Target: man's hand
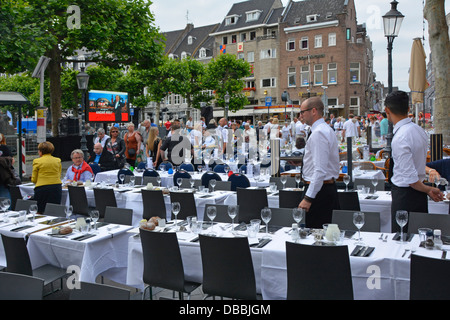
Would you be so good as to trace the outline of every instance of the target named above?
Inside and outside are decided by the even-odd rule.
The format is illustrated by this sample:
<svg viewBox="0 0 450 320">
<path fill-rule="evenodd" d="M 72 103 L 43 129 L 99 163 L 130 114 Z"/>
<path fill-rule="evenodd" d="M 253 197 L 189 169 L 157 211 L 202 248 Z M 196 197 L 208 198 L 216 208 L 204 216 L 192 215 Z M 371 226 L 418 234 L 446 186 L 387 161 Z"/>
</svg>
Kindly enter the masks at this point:
<svg viewBox="0 0 450 320">
<path fill-rule="evenodd" d="M 428 197 L 429 195 L 431 199 L 436 202 L 439 202 L 444 200 L 444 194 L 437 188 L 430 188 L 430 189 L 428 193 Z"/>
<path fill-rule="evenodd" d="M 307 211 L 308 213 L 311 206 L 311 202 L 310 202 L 306 200 L 302 200 L 298 207 L 301 209 L 305 209 L 306 213 Z"/>
</svg>

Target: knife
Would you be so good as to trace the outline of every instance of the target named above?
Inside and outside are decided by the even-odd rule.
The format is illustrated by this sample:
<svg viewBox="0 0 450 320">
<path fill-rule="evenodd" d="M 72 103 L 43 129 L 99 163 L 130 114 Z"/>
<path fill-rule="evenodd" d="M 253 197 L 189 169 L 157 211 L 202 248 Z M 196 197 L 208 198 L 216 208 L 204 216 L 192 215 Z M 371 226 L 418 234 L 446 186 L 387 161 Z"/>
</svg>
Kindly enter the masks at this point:
<svg viewBox="0 0 450 320">
<path fill-rule="evenodd" d="M 443 252 L 442 251 L 442 255 L 441 259 L 445 260 L 446 259 L 447 251 L 446 250 L 442 250 Z"/>
<path fill-rule="evenodd" d="M 369 247 L 367 245 L 366 247 L 365 245 L 364 250 L 363 249 L 360 255 L 359 253 L 359 256 L 364 257 L 366 252 L 367 251 Z"/>
</svg>

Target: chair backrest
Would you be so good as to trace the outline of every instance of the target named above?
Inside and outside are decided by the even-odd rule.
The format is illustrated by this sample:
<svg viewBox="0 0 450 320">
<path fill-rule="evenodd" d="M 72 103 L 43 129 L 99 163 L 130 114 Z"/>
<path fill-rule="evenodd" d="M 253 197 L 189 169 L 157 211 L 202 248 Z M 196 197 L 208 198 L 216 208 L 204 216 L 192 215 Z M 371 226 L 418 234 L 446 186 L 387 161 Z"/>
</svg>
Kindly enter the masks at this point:
<svg viewBox="0 0 450 320">
<path fill-rule="evenodd" d="M 132 224 L 133 214 L 133 210 L 132 209 L 122 208 L 112 207 L 106 206 L 105 211 L 104 222 L 116 224 L 125 225 L 131 226 Z"/>
<path fill-rule="evenodd" d="M 194 165 L 190 163 L 183 163 L 180 165 L 180 169 L 183 170 L 190 172 L 194 172 L 195 170 Z"/>
<path fill-rule="evenodd" d="M 235 174 L 230 175 L 228 179 L 231 183 L 231 191 L 236 191 L 238 187 L 239 188 L 246 188 L 250 187 L 250 183 L 249 179 L 245 175 L 237 173 L 233 173 Z"/>
<path fill-rule="evenodd" d="M 202 261 L 203 278 L 202 287 L 204 293 L 209 295 L 248 300 L 257 300 L 256 289 L 256 284 L 252 258 L 249 245 L 247 238 L 243 237 L 230 238 L 214 237 L 203 235 L 199 235 L 199 239 Z"/>
<path fill-rule="evenodd" d="M 129 290 L 126 289 L 104 284 L 96 283 L 85 282 L 81 281 L 79 289 L 72 289 L 70 292 L 69 300 L 129 300 L 131 295 Z"/>
<path fill-rule="evenodd" d="M 204 213 L 204 217 L 207 217 L 207 208 L 213 206 L 215 206 L 217 210 L 216 211 L 216 216 L 213 222 L 231 223 L 231 219 L 228 215 L 228 205 L 208 204 L 206 204 L 205 207 Z M 240 206 L 236 205 L 237 209 L 237 214 L 234 220 L 234 224 L 238 221 L 239 213 L 239 207 Z"/>
<path fill-rule="evenodd" d="M 209 186 L 209 182 L 211 179 L 215 179 L 217 181 L 222 181 L 221 177 L 217 173 L 210 171 L 208 171 L 203 174 L 201 178 L 202 185 L 206 188 L 210 187 Z"/>
<path fill-rule="evenodd" d="M 190 181 L 190 179 L 184 178 L 182 178 L 182 181 L 181 188 L 191 188 Z M 201 180 L 197 179 L 193 179 L 194 183 L 194 188 L 198 188 L 201 184 Z"/>
<path fill-rule="evenodd" d="M 333 210 L 332 217 L 332 223 L 338 225 L 339 229 L 344 230 L 351 230 L 356 231 L 358 230 L 355 226 L 353 222 L 353 215 L 355 211 L 347 210 Z M 381 230 L 380 216 L 380 212 L 368 212 L 364 211 L 365 222 L 361 230 L 367 232 L 380 232 Z"/>
<path fill-rule="evenodd" d="M 152 169 L 146 169 L 143 173 L 143 177 L 158 177 L 159 175 L 159 174 L 156 170 Z"/>
<path fill-rule="evenodd" d="M 132 177 L 134 177 L 134 185 L 141 185 L 142 183 L 142 177 L 140 176 L 129 175 L 125 175 L 124 183 L 127 184 L 130 182 Z"/>
<path fill-rule="evenodd" d="M 450 300 L 450 290 L 448 290 L 450 283 L 450 277 L 448 277 L 448 271 L 450 267 L 450 261 L 445 259 L 439 259 L 421 256 L 412 253 L 411 257 L 410 272 L 410 300 Z"/>
<path fill-rule="evenodd" d="M 296 188 L 297 186 L 297 184 L 295 180 L 295 177 L 289 176 L 287 176 L 287 180 L 285 186 L 285 188 Z M 283 189 L 283 185 L 281 181 L 281 177 L 270 177 L 269 181 L 270 183 L 275 182 L 278 190 L 282 190 Z"/>
<path fill-rule="evenodd" d="M 283 227 L 292 227 L 292 223 L 296 223 L 294 219 L 293 218 L 293 208 L 270 208 L 272 213 L 271 218 L 270 222 L 269 220 L 269 225 Z M 306 218 L 306 214 L 305 214 L 299 224 L 304 224 Z"/>
<path fill-rule="evenodd" d="M 419 228 L 440 229 L 443 235 L 450 236 L 450 215 L 444 214 L 435 214 L 414 212 L 410 212 L 409 215 L 407 229 L 409 233 L 413 233 L 417 234 Z"/>
<path fill-rule="evenodd" d="M 88 204 L 85 188 L 83 187 L 74 186 L 68 185 L 68 189 L 70 204 L 73 208 L 73 214 L 83 215 L 87 216 L 89 215 Z"/>
<path fill-rule="evenodd" d="M 163 219 L 166 219 L 166 207 L 164 199 L 164 195 L 162 190 L 150 190 L 142 189 L 141 192 L 143 203 L 143 218 L 148 220 L 152 217 L 158 216 Z"/>
<path fill-rule="evenodd" d="M 44 280 L 39 278 L 34 277 L 15 273 L 5 272 L 0 272 L 0 300 L 42 300 L 43 296 L 44 286 Z"/>
<path fill-rule="evenodd" d="M 95 188 L 93 189 L 94 193 L 95 203 L 96 208 L 99 212 L 100 218 L 104 218 L 105 216 L 105 209 L 107 206 L 112 207 L 117 207 L 117 203 L 114 190 L 112 189 L 107 189 Z"/>
<path fill-rule="evenodd" d="M 347 246 L 319 246 L 299 244 L 286 241 L 287 288 L 287 300 L 353 300 L 353 289 L 351 272 L 349 254 Z"/>
<path fill-rule="evenodd" d="M 11 198 L 11 210 L 17 210 L 15 209 L 16 201 L 19 199 L 23 199 L 23 195 L 22 194 L 19 186 L 8 185 L 9 189 Z"/>
<path fill-rule="evenodd" d="M 165 166 L 165 169 L 166 171 L 170 169 L 171 167 L 173 170 L 173 166 L 172 163 L 168 162 L 163 162 L 159 165 L 158 170 L 161 170 L 162 166 Z"/>
<path fill-rule="evenodd" d="M 143 282 L 148 285 L 176 291 L 184 291 L 184 270 L 178 240 L 176 233 L 172 233 L 154 232 L 139 228 L 142 247 L 144 264 L 143 277 Z"/>
<path fill-rule="evenodd" d="M 65 210 L 66 206 L 58 204 L 48 203 L 47 202 L 44 212 L 44 214 L 49 216 L 62 217 L 66 218 Z"/>
<path fill-rule="evenodd" d="M 13 237 L 2 234 L 2 240 L 5 252 L 6 262 L 7 262 L 6 271 L 12 273 L 16 273 L 31 276 L 33 276 L 33 272 L 29 255 L 25 240 L 23 237 Z"/>
<path fill-rule="evenodd" d="M 261 219 L 261 210 L 266 207 L 268 207 L 267 193 L 266 189 L 255 189 L 237 188 L 237 203 L 240 209 L 239 218 L 239 222 L 249 223 L 250 220 L 255 219 Z M 248 200 L 251 199 L 251 201 Z"/>
<path fill-rule="evenodd" d="M 280 190 L 279 193 L 279 207 L 282 208 L 295 208 L 299 205 L 303 198 L 303 191 L 292 190 Z"/>
<path fill-rule="evenodd" d="M 122 182 L 119 177 L 120 177 L 121 174 L 124 174 L 125 176 L 130 175 L 130 176 L 135 174 L 129 169 L 120 169 L 118 172 L 117 176 L 117 180 L 120 185 Z M 124 182 L 125 184 L 125 181 Z"/>
<path fill-rule="evenodd" d="M 366 161 L 362 161 L 364 162 L 353 162 L 353 167 L 360 166 L 358 167 L 362 170 L 376 170 L 376 165 L 372 162 Z"/>
<path fill-rule="evenodd" d="M 371 192 L 374 190 L 374 187 L 371 179 L 367 179 L 355 178 L 354 182 L 354 186 L 362 185 L 370 188 Z M 376 191 L 384 191 L 385 189 L 385 180 L 383 179 L 378 179 L 378 183 L 376 187 Z"/>
<path fill-rule="evenodd" d="M 214 168 L 214 170 L 213 171 L 217 173 L 225 173 L 225 167 L 228 165 L 224 164 L 217 164 Z"/>
<path fill-rule="evenodd" d="M 175 186 L 178 186 L 177 181 L 178 178 L 186 179 L 190 179 L 191 177 L 191 176 L 187 171 L 183 170 L 178 170 L 180 171 L 176 171 L 173 176 L 173 182 Z"/>
<path fill-rule="evenodd" d="M 358 194 L 355 190 L 351 192 L 338 192 L 338 196 L 340 208 L 342 210 L 351 210 L 360 211 L 360 204 L 358 196 Z"/>
<path fill-rule="evenodd" d="M 179 220 L 184 220 L 189 216 L 194 216 L 198 217 L 195 200 L 193 192 L 170 192 L 170 195 L 171 203 L 175 202 L 179 202 L 180 204 L 181 209 L 177 216 L 178 221 Z M 172 219 L 176 219 L 172 212 L 171 215 Z"/>
<path fill-rule="evenodd" d="M 147 165 L 147 162 L 140 162 L 137 167 L 137 169 L 145 169 Z"/>
<path fill-rule="evenodd" d="M 220 190 L 231 191 L 231 182 L 229 181 L 216 181 L 216 186 L 215 184 L 214 190 Z M 212 191 L 213 187 L 212 189 L 211 184 L 209 184 L 209 190 Z"/>
<path fill-rule="evenodd" d="M 147 186 L 148 183 L 152 183 L 153 186 L 159 186 L 157 179 L 157 177 L 149 176 L 143 176 L 142 181 L 142 185 Z"/>
<path fill-rule="evenodd" d="M 17 199 L 16 205 L 15 207 L 15 211 L 18 211 L 23 210 L 28 211 L 29 207 L 34 204 L 37 204 L 37 201 L 33 200 L 31 200 Z"/>
</svg>

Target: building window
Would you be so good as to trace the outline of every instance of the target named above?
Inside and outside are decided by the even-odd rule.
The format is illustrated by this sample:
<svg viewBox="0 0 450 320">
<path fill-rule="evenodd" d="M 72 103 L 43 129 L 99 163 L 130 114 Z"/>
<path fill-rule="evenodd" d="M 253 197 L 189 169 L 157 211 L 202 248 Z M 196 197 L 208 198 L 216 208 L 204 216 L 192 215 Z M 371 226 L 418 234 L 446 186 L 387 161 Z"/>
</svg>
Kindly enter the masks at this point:
<svg viewBox="0 0 450 320">
<path fill-rule="evenodd" d="M 188 45 L 192 45 L 193 43 L 193 39 L 195 39 L 191 36 L 189 36 L 188 39 Z"/>
<path fill-rule="evenodd" d="M 308 49 L 308 37 L 303 37 L 300 41 L 300 47 L 303 51 L 304 50 Z"/>
<path fill-rule="evenodd" d="M 247 89 L 251 89 L 255 88 L 255 81 L 246 81 L 245 88 Z"/>
<path fill-rule="evenodd" d="M 329 63 L 328 66 L 328 84 L 337 84 L 337 63 Z"/>
<path fill-rule="evenodd" d="M 229 16 L 231 17 L 226 17 L 225 20 L 225 25 L 227 26 L 236 24 L 238 19 L 238 16 Z"/>
<path fill-rule="evenodd" d="M 351 40 L 351 30 L 352 29 L 348 28 L 346 30 L 346 40 Z"/>
<path fill-rule="evenodd" d="M 241 42 L 245 42 L 246 40 L 246 38 L 247 34 L 245 33 L 241 33 L 240 36 L 240 40 Z"/>
<path fill-rule="evenodd" d="M 276 78 L 269 78 L 265 79 L 262 79 L 261 82 L 261 87 L 264 88 L 271 88 L 276 87 Z"/>
<path fill-rule="evenodd" d="M 301 69 L 300 82 L 301 80 L 301 86 L 309 86 L 310 73 L 309 66 L 309 65 L 305 66 L 302 66 Z"/>
<path fill-rule="evenodd" d="M 315 38 L 315 48 L 321 48 L 322 46 L 322 35 L 316 35 Z"/>
<path fill-rule="evenodd" d="M 205 48 L 201 48 L 199 51 L 199 58 L 206 58 L 207 54 L 206 50 Z"/>
<path fill-rule="evenodd" d="M 168 95 L 166 99 L 166 104 L 168 105 L 172 105 L 172 95 Z"/>
<path fill-rule="evenodd" d="M 359 115 L 360 113 L 360 98 L 358 97 L 350 97 L 350 104 L 349 108 L 350 113 L 352 113 L 356 115 Z"/>
<path fill-rule="evenodd" d="M 289 51 L 295 51 L 295 39 L 289 39 L 286 44 L 286 50 Z"/>
<path fill-rule="evenodd" d="M 179 95 L 174 95 L 174 105 L 180 105 L 181 103 L 181 96 Z"/>
<path fill-rule="evenodd" d="M 226 36 L 225 35 L 222 39 L 222 43 L 223 45 L 227 45 L 228 43 L 228 37 Z"/>
<path fill-rule="evenodd" d="M 258 20 L 260 16 L 261 11 L 257 10 L 256 11 L 246 12 L 246 22 L 249 22 Z"/>
<path fill-rule="evenodd" d="M 328 46 L 336 46 L 336 33 L 330 33 L 328 36 Z"/>
<path fill-rule="evenodd" d="M 241 60 L 245 61 L 245 54 L 243 53 L 238 53 L 237 58 Z"/>
<path fill-rule="evenodd" d="M 248 52 L 247 55 L 247 60 L 250 64 L 251 63 L 255 62 L 254 56 L 254 52 Z"/>
<path fill-rule="evenodd" d="M 322 64 L 318 64 L 314 66 L 314 84 L 317 85 L 322 85 L 323 83 L 323 66 Z"/>
<path fill-rule="evenodd" d="M 250 32 L 250 40 L 255 40 L 256 38 L 256 32 L 254 31 L 252 32 Z"/>
<path fill-rule="evenodd" d="M 328 106 L 337 106 L 338 104 L 338 98 L 328 98 Z"/>
<path fill-rule="evenodd" d="M 305 18 L 307 18 L 307 22 L 309 23 L 318 21 L 317 20 L 317 14 L 313 14 L 315 15 L 309 15 Z"/>
<path fill-rule="evenodd" d="M 294 67 L 289 67 L 288 70 L 288 86 L 291 87 L 296 87 L 296 68 Z"/>
<path fill-rule="evenodd" d="M 360 63 L 350 63 L 350 83 L 360 83 Z"/>
<path fill-rule="evenodd" d="M 274 49 L 270 48 L 272 49 L 261 50 L 260 59 L 269 59 L 276 58 L 276 49 Z"/>
<path fill-rule="evenodd" d="M 231 40 L 232 38 L 232 43 L 235 44 L 233 43 L 237 43 L 237 36 L 236 35 L 232 35 Z"/>
</svg>

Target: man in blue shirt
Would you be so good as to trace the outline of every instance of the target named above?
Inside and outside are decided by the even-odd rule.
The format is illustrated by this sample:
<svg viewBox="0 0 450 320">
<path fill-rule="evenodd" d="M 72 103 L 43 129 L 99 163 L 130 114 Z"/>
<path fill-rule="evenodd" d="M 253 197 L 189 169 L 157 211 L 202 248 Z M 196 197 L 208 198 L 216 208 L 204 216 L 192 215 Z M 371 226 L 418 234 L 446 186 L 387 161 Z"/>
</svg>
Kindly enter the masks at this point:
<svg viewBox="0 0 450 320">
<path fill-rule="evenodd" d="M 387 114 L 384 112 L 381 113 L 381 114 L 383 118 L 380 122 L 380 133 L 382 140 L 385 140 L 388 133 L 389 122 L 387 118 Z"/>
<path fill-rule="evenodd" d="M 96 164 L 100 166 L 101 171 L 107 171 L 117 169 L 116 167 L 116 163 L 112 154 L 106 150 L 104 150 L 101 144 L 102 143 L 98 143 L 94 145 L 94 151 L 91 155 L 88 161 L 89 164 Z"/>
</svg>

